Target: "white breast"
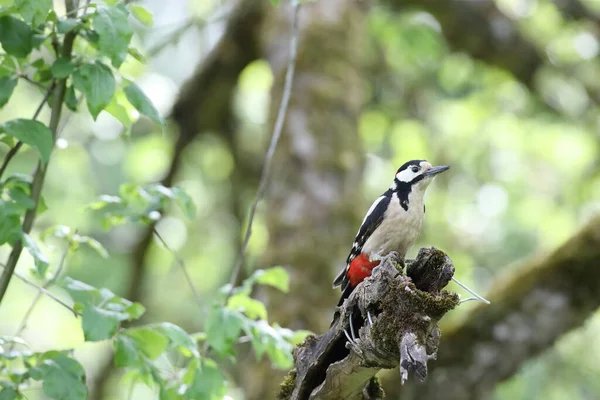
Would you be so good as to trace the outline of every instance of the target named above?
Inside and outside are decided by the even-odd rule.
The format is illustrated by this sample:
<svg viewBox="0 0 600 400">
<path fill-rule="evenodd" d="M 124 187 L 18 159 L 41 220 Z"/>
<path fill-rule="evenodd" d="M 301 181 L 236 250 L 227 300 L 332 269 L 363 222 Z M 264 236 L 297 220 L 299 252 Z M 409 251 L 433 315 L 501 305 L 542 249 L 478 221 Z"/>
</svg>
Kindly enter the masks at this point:
<svg viewBox="0 0 600 400">
<path fill-rule="evenodd" d="M 424 216 L 424 211 L 423 196 L 415 193 L 410 192 L 409 198 L 408 210 L 404 210 L 400 204 L 399 200 L 395 192 L 393 195 L 383 221 L 368 239 L 364 245 L 362 251 L 364 253 L 369 254 L 371 260 L 377 259 L 386 255 L 392 251 L 397 251 L 403 259 L 406 254 L 417 238 L 422 228 Z"/>
</svg>

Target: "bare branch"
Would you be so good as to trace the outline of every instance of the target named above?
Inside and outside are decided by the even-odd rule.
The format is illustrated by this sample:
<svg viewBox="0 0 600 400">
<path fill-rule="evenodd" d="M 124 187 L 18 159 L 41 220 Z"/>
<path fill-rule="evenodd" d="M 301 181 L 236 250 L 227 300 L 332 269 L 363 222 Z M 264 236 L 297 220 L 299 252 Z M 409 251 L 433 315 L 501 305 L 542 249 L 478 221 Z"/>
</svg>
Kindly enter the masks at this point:
<svg viewBox="0 0 600 400">
<path fill-rule="evenodd" d="M 156 236 L 165 247 L 173 256 L 180 267 L 185 276 L 187 282 L 190 288 L 193 293 L 196 300 L 200 307 L 203 308 L 203 304 L 202 299 L 189 274 L 187 267 L 184 262 L 179 256 L 167 243 L 162 236 L 154 226 L 153 231 Z"/>
<path fill-rule="evenodd" d="M 55 301 L 62 306 L 72 312 L 74 316 L 78 316 L 80 314 L 76 311 L 69 305 L 60 299 L 44 288 L 32 282 L 23 276 L 16 272 L 13 272 L 13 275 L 26 284 L 34 288 L 43 294 Z M 0 264 L 3 269 L 6 269 L 6 265 Z"/>
<path fill-rule="evenodd" d="M 30 77 L 23 73 L 21 73 L 17 75 L 18 77 L 39 88 L 45 91 L 50 91 L 50 88 L 30 78 Z M 51 88 L 52 86 L 52 82 L 50 86 Z"/>
<path fill-rule="evenodd" d="M 252 227 L 257 207 L 265 193 L 270 175 L 271 171 L 271 165 L 274 154 L 282 132 L 291 94 L 297 53 L 298 29 L 298 18 L 300 5 L 298 0 L 292 0 L 293 16 L 292 29 L 289 44 L 289 55 L 288 63 L 281 103 L 278 111 L 273 133 L 265 159 L 262 171 L 258 190 L 254 202 L 251 207 L 248 218 L 247 226 L 242 245 L 239 252 L 229 281 L 230 287 L 227 298 L 230 296 L 236 283 L 245 258 L 245 254 L 252 232 Z"/>
<path fill-rule="evenodd" d="M 70 244 L 68 244 L 61 257 L 57 268 L 55 272 L 51 278 L 47 280 L 44 284 L 40 289 L 46 290 L 51 285 L 57 280 L 61 273 L 70 250 Z M 14 336 L 19 337 L 23 331 L 26 327 L 29 319 L 33 311 L 41 297 L 43 293 L 41 290 L 38 290 L 37 294 L 25 314 Z M 10 349 L 12 350 L 12 345 Z"/>
</svg>

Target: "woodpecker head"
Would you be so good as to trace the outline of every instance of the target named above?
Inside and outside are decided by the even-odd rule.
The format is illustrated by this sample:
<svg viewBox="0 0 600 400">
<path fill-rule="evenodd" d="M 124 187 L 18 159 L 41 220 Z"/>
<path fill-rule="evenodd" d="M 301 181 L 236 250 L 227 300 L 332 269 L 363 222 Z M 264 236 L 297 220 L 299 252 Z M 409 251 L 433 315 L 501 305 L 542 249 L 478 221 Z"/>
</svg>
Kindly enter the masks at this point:
<svg viewBox="0 0 600 400">
<path fill-rule="evenodd" d="M 433 166 L 428 162 L 424 160 L 411 160 L 402 165 L 397 171 L 395 175 L 394 181 L 390 189 L 394 191 L 403 190 L 424 192 L 427 187 L 436 175 L 449 169 L 449 166 Z"/>
</svg>

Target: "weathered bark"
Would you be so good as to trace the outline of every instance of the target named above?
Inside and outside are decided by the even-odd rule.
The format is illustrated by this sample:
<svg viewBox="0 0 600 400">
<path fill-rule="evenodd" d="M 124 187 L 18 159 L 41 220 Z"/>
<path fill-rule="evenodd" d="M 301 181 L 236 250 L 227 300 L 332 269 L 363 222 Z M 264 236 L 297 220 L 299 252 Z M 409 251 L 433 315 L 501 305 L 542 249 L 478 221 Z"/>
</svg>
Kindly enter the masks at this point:
<svg viewBox="0 0 600 400">
<path fill-rule="evenodd" d="M 231 146 L 234 129 L 231 106 L 239 74 L 249 63 L 260 57 L 262 53 L 260 37 L 261 25 L 269 6 L 267 0 L 241 0 L 233 11 L 227 25 L 224 35 L 215 48 L 200 65 L 192 77 L 185 83 L 173 108 L 172 117 L 180 130 L 168 172 L 161 182 L 164 186 L 172 186 L 181 165 L 181 157 L 188 145 L 203 132 L 210 131 L 223 135 Z M 141 238 L 131 254 L 132 272 L 129 285 L 124 296 L 132 301 L 141 301 L 146 273 L 146 259 L 152 242 L 154 223 L 141 233 Z M 93 380 L 90 399 L 101 400 L 106 397 L 107 381 L 113 369 L 113 360 L 111 356 Z M 235 202 L 232 207 L 237 208 Z"/>
<path fill-rule="evenodd" d="M 382 385 L 390 398 L 429 400 L 443 398 L 449 400 L 487 399 L 497 383 L 510 377 L 528 360 L 551 346 L 563 333 L 580 326 L 600 305 L 600 218 L 596 218 L 563 245 L 549 255 L 524 263 L 514 274 L 500 279 L 494 284 L 492 293 L 486 296 L 491 302 L 490 306 L 478 306 L 459 325 L 442 327 L 442 337 L 437 361 L 432 365 L 427 385 L 410 384 L 400 389 L 396 375 L 382 375 Z"/>
<path fill-rule="evenodd" d="M 458 305 L 458 295 L 441 290 L 452 278 L 454 270 L 451 260 L 442 252 L 434 248 L 422 248 L 414 263 L 409 266 L 405 275 L 403 269 L 403 261 L 397 259 L 397 254 L 391 254 L 374 270 L 372 275 L 357 287 L 336 313 L 336 318 L 328 331 L 322 335 L 309 337 L 294 350 L 295 368 L 282 383 L 280 398 L 287 400 L 349 400 L 382 399 L 384 394 L 373 379 L 379 370 L 399 367 L 402 382 L 407 381 L 409 372 L 414 373 L 420 381 L 426 380 L 428 360 L 436 358 L 440 335 L 437 323 L 445 313 Z M 348 342 L 346 334 L 357 331 L 359 335 L 353 343 Z M 352 318 L 352 329 L 348 326 Z"/>
<path fill-rule="evenodd" d="M 269 319 L 283 326 L 318 331 L 325 331 L 339 293 L 331 288 L 336 266 L 341 268 L 364 209 L 357 184 L 361 179 L 363 157 L 357 130 L 357 121 L 363 98 L 363 89 L 360 68 L 365 12 L 357 1 L 343 0 L 328 0 L 302 4 L 299 17 L 300 28 L 296 69 L 291 100 L 282 136 L 276 153 L 268 197 L 265 202 L 269 212 L 264 212 L 269 234 L 268 252 L 261 261 L 263 265 L 285 265 L 291 276 L 290 292 L 284 295 L 270 291 L 256 294 L 267 301 Z M 292 13 L 289 5 L 282 2 L 265 25 L 266 54 L 275 76 L 271 110 L 273 120 L 279 106 L 288 56 L 287 51 Z M 249 399 L 263 400 L 274 398 L 284 372 L 274 372 L 267 363 L 256 365 L 251 355 L 242 374 L 241 383 Z"/>
</svg>

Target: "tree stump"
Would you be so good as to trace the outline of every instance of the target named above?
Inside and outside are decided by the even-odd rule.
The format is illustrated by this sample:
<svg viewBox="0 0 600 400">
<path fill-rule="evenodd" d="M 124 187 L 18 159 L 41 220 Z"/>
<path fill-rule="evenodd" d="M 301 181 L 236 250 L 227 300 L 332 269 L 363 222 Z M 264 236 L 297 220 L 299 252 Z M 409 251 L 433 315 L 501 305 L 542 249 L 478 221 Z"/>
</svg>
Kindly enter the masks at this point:
<svg viewBox="0 0 600 400">
<path fill-rule="evenodd" d="M 399 367 L 402 384 L 411 372 L 422 382 L 427 376 L 427 361 L 435 359 L 440 337 L 438 322 L 444 314 L 458 305 L 459 295 L 442 290 L 453 276 L 454 267 L 448 256 L 440 250 L 431 247 L 420 249 L 417 258 L 408 264 L 405 274 L 403 260 L 399 260 L 396 253 L 391 253 L 373 271 L 372 275 L 360 284 L 336 311 L 330 329 L 322 335 L 311 335 L 294 350 L 295 368 L 288 374 L 281 386 L 279 397 L 286 400 L 382 399 L 384 395 L 375 376 L 379 370 Z M 346 334 L 352 331 L 350 321 L 357 338 L 353 343 L 348 340 Z M 367 311 L 371 314 L 372 326 L 367 315 Z"/>
</svg>

